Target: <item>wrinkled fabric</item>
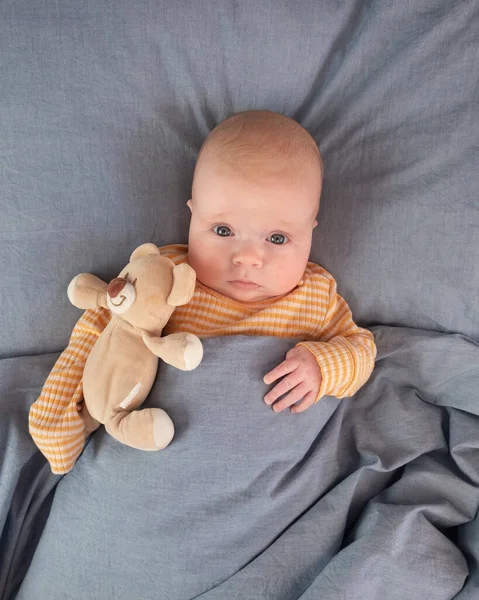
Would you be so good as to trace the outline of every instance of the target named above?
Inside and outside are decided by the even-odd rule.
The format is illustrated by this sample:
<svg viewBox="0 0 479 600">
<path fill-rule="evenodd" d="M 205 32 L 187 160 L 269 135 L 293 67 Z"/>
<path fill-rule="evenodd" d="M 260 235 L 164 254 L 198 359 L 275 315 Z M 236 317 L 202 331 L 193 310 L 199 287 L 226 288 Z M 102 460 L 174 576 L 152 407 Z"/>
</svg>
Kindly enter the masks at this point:
<svg viewBox="0 0 479 600">
<path fill-rule="evenodd" d="M 204 340 L 204 361 L 195 371 L 184 373 L 162 364 L 147 405 L 166 409 L 175 423 L 177 433 L 173 442 L 165 451 L 149 453 L 133 450 L 115 441 L 101 428 L 93 436 L 73 470 L 59 481 L 46 523 L 17 600 L 111 598 L 120 600 L 168 598 L 172 600 L 242 598 L 300 600 L 349 598 L 442 600 L 477 596 L 477 546 L 471 545 L 477 525 L 475 519 L 479 504 L 479 409 L 476 396 L 479 382 L 479 346 L 466 337 L 399 328 L 375 328 L 379 356 L 371 381 L 350 401 L 326 397 L 303 414 L 274 413 L 262 400 L 267 389 L 261 378 L 295 342 L 265 337 L 235 336 Z M 32 551 L 7 536 L 3 551 L 13 566 Z M 31 488 L 37 494 L 52 485 L 50 480 L 31 477 Z M 6 598 L 18 581 L 7 579 Z M 26 414 L 17 428 L 26 427 Z M 26 461 L 24 471 L 35 473 Z"/>
</svg>

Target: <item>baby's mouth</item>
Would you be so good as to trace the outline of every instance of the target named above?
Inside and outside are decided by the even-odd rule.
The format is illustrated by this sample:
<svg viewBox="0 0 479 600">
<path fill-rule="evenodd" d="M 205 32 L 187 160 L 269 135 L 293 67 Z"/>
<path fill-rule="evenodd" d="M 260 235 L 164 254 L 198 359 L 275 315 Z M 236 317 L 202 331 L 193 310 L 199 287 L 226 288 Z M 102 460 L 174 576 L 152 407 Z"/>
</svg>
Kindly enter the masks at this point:
<svg viewBox="0 0 479 600">
<path fill-rule="evenodd" d="M 241 289 L 254 289 L 260 287 L 259 285 L 255 283 L 245 279 L 239 279 L 237 280 L 232 280 L 227 283 L 229 283 L 234 286 Z"/>
</svg>

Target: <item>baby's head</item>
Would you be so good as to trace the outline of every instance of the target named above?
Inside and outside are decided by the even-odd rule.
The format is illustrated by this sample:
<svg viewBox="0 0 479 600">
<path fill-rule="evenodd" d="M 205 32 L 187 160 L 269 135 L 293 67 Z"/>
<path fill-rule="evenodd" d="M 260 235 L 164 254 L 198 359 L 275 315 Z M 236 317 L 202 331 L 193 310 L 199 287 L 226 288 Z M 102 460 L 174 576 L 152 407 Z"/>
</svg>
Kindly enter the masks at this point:
<svg viewBox="0 0 479 600">
<path fill-rule="evenodd" d="M 322 161 L 316 144 L 308 132 L 295 121 L 279 114 L 267 111 L 249 111 L 234 115 L 221 123 L 212 131 L 201 148 L 193 178 L 192 199 L 187 203 L 192 212 L 189 235 L 189 263 L 194 268 L 201 283 L 238 301 L 254 302 L 286 294 L 297 286 L 303 275 L 310 253 L 313 230 L 316 224 L 322 181 Z"/>
</svg>

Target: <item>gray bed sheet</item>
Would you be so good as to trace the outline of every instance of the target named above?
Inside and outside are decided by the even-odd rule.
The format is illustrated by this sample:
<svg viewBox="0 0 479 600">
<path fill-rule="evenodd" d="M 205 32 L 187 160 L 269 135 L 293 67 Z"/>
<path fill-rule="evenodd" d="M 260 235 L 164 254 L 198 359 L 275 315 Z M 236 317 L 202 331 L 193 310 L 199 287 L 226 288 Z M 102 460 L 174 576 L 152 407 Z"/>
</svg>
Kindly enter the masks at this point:
<svg viewBox="0 0 479 600">
<path fill-rule="evenodd" d="M 353 599 L 384 600 L 471 600 L 479 596 L 478 546 L 476 514 L 479 506 L 479 410 L 477 399 L 479 376 L 479 345 L 463 336 L 385 327 L 374 329 L 379 351 L 377 366 L 370 381 L 353 400 L 326 398 L 302 415 L 276 414 L 261 401 L 266 389 L 261 376 L 284 355 L 294 341 L 238 336 L 205 340 L 205 359 L 198 369 L 187 374 L 162 364 L 147 404 L 166 408 L 177 425 L 177 436 L 169 448 L 159 453 L 145 453 L 122 446 L 101 429 L 94 434 L 74 469 L 59 481 L 46 524 L 18 596 L 15 592 L 32 551 L 25 529 L 37 538 L 49 509 L 54 478 L 33 462 L 32 445 L 25 433 L 28 404 L 35 394 L 19 387 L 11 397 L 17 407 L 23 397 L 21 419 L 9 407 L 1 422 L 18 446 L 3 459 L 2 473 L 20 473 L 1 486 L 3 507 L 19 496 L 6 516 L 10 524 L 0 541 L 5 600 L 84 600 L 95 598 L 122 600 L 190 599 L 325 600 Z M 26 358 L 24 363 L 33 383 L 36 375 L 48 366 L 42 359 Z M 32 529 L 35 511 L 40 513 L 37 527 Z M 5 489 L 13 490 L 5 501 Z"/>
</svg>

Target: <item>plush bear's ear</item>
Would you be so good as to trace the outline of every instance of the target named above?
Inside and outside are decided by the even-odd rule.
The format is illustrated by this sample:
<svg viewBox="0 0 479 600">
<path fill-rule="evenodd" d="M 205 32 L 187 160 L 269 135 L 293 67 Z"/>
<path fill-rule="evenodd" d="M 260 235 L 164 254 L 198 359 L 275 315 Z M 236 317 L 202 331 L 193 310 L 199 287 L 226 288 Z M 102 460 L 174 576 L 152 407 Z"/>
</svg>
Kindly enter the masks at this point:
<svg viewBox="0 0 479 600">
<path fill-rule="evenodd" d="M 155 244 L 151 243 L 145 243 L 134 250 L 130 258 L 130 263 L 137 259 L 144 257 L 151 254 L 158 255 L 160 254 L 160 250 Z"/>
<path fill-rule="evenodd" d="M 192 267 L 185 263 L 177 265 L 173 268 L 173 286 L 167 300 L 167 305 L 176 307 L 187 304 L 194 294 L 196 279 L 196 274 Z"/>
</svg>

